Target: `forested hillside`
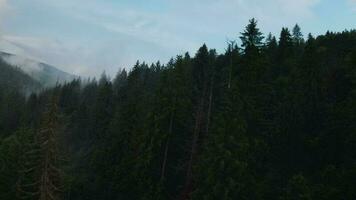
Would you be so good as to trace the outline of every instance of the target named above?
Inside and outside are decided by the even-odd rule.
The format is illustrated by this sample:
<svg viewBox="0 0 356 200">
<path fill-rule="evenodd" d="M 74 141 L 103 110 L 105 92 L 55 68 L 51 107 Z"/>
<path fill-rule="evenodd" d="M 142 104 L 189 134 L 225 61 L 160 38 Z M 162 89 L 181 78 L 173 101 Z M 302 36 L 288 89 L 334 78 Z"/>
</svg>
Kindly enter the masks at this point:
<svg viewBox="0 0 356 200">
<path fill-rule="evenodd" d="M 30 94 L 35 91 L 39 89 L 40 89 L 41 85 L 36 81 L 29 76 L 25 74 L 22 70 L 16 67 L 10 65 L 5 62 L 0 58 L 0 87 L 1 91 L 8 90 L 23 92 Z"/>
<path fill-rule="evenodd" d="M 27 97 L 17 94 L 16 100 L 0 97 L 0 200 L 27 199 L 106 200 L 118 199 L 123 200 L 177 199 L 232 200 L 272 199 L 289 200 L 351 200 L 356 198 L 356 31 L 332 32 L 316 37 L 309 35 L 304 38 L 298 25 L 291 30 L 283 28 L 278 39 L 271 34 L 264 36 L 258 28 L 256 20 L 252 19 L 242 32 L 236 35 L 241 41 L 228 43 L 225 51 L 222 55 L 204 45 L 193 55 L 179 55 L 166 64 L 138 62 L 130 71 L 120 70 L 112 81 L 104 73 L 99 81 L 91 80 L 83 84 L 81 80 L 75 80 Z"/>
<path fill-rule="evenodd" d="M 40 83 L 34 80 L 19 69 L 9 65 L 0 59 L 0 133 L 1 137 L 9 135 L 13 133 L 17 129 L 21 119 L 23 113 L 25 108 L 25 96 L 29 95 L 33 92 L 38 91 L 41 87 Z"/>
<path fill-rule="evenodd" d="M 0 51 L 0 58 L 2 62 L 17 68 L 37 82 L 38 82 L 44 87 L 53 87 L 58 83 L 62 83 L 69 82 L 78 77 L 60 70 L 53 66 L 44 63 L 39 61 L 34 60 L 24 57 L 20 55 L 12 54 Z"/>
</svg>

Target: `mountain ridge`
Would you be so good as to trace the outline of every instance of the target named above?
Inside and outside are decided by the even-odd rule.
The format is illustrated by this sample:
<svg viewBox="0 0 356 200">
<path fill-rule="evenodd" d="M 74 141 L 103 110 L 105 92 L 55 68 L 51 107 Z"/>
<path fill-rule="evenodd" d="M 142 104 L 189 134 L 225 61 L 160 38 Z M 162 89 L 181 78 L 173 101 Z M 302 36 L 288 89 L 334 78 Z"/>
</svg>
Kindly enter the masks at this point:
<svg viewBox="0 0 356 200">
<path fill-rule="evenodd" d="M 0 51 L 0 57 L 3 61 L 12 66 L 20 68 L 23 72 L 31 77 L 46 87 L 50 87 L 55 85 L 59 83 L 69 82 L 78 77 L 78 76 L 69 73 L 59 69 L 56 67 L 46 63 L 38 61 L 18 55 L 2 51 Z"/>
</svg>

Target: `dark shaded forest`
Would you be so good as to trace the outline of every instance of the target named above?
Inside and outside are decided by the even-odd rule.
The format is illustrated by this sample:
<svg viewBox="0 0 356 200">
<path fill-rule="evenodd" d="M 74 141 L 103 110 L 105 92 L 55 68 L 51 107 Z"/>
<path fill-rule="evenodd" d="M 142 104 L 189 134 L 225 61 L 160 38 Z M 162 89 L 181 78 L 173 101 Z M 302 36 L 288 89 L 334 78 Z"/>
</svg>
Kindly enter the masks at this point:
<svg viewBox="0 0 356 200">
<path fill-rule="evenodd" d="M 110 200 L 114 199 L 127 200 L 173 199 L 236 200 L 266 199 L 295 200 L 351 200 L 356 198 L 356 31 L 330 32 L 317 37 L 310 35 L 304 38 L 298 24 L 291 30 L 283 28 L 278 38 L 270 34 L 265 37 L 258 28 L 256 20 L 252 19 L 243 31 L 238 36 L 241 42 L 229 42 L 224 53 L 220 54 L 204 45 L 192 56 L 187 53 L 176 57 L 163 65 L 158 62 L 150 65 L 139 61 L 130 71 L 120 70 L 112 80 L 104 74 L 99 80 L 83 81 L 79 79 L 28 95 L 24 93 L 30 87 L 39 88 L 38 84 L 19 71 L 0 61 L 0 200 L 24 199 L 57 200 Z"/>
</svg>

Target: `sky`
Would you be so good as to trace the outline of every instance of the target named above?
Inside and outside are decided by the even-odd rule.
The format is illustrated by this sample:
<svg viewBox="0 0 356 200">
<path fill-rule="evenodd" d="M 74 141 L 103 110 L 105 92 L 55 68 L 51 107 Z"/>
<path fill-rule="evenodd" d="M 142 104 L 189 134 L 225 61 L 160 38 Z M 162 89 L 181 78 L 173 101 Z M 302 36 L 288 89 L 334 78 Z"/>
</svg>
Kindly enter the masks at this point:
<svg viewBox="0 0 356 200">
<path fill-rule="evenodd" d="M 356 0 L 0 0 L 0 50 L 34 59 L 51 64 L 67 72 L 84 76 L 99 76 L 103 71 L 112 76 L 121 68 L 130 69 L 138 59 L 150 63 L 159 60 L 164 63 L 176 55 L 188 52 L 193 55 L 200 46 L 204 43 L 222 53 L 226 46 L 226 42 L 230 40 L 238 40 L 239 35 L 252 17 L 258 20 L 261 31 L 266 34 L 270 32 L 278 37 L 281 27 L 287 27 L 292 28 L 297 22 L 301 27 L 304 35 L 311 33 L 315 35 L 324 34 L 327 30 L 338 31 L 356 28 Z"/>
</svg>

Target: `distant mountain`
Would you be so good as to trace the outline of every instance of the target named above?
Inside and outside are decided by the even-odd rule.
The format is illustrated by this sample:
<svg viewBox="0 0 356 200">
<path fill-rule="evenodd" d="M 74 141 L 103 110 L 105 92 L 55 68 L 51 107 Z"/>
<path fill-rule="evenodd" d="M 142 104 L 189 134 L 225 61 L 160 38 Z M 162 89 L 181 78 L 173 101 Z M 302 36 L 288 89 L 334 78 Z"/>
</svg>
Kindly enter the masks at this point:
<svg viewBox="0 0 356 200">
<path fill-rule="evenodd" d="M 42 86 L 49 87 L 53 86 L 57 83 L 69 82 L 70 81 L 78 77 L 76 76 L 60 70 L 53 66 L 40 62 L 27 58 L 21 56 L 0 51 L 0 57 L 3 61 L 12 66 L 20 68 L 22 71 L 40 83 L 41 83 Z"/>
<path fill-rule="evenodd" d="M 39 91 L 42 87 L 42 86 L 39 82 L 35 80 L 25 73 L 19 68 L 11 66 L 0 58 L 0 100 L 3 93 L 5 91 L 13 92 L 15 91 L 19 91 L 27 95 L 33 92 Z"/>
</svg>

